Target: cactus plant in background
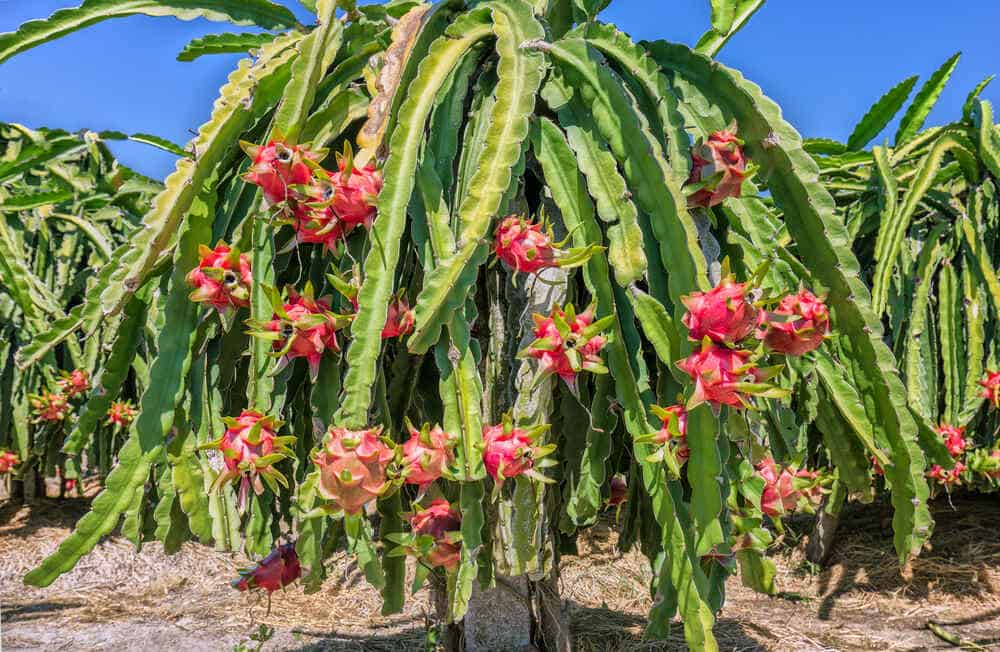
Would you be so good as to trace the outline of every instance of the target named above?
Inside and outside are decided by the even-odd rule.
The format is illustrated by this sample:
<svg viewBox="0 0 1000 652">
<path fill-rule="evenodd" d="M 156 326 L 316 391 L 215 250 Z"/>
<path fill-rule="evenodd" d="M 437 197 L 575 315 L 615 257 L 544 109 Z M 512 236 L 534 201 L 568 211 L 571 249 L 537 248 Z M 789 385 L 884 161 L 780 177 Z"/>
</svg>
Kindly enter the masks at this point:
<svg viewBox="0 0 1000 652">
<path fill-rule="evenodd" d="M 34 130 L 17 124 L 0 124 L 0 380 L 0 444 L 19 457 L 12 489 L 19 498 L 30 498 L 43 492 L 43 479 L 59 472 L 63 481 L 75 481 L 80 472 L 80 453 L 88 454 L 90 470 L 107 475 L 120 442 L 112 430 L 101 425 L 115 396 L 133 397 L 148 381 L 142 372 L 147 351 L 140 350 L 138 332 L 147 310 L 145 303 L 131 302 L 121 316 L 106 324 L 97 323 L 88 339 L 50 337 L 52 324 L 75 324 L 84 319 L 82 301 L 89 288 L 100 282 L 98 273 L 133 230 L 163 185 L 133 172 L 115 161 L 104 142 L 124 134 L 84 132 L 78 135 L 47 129 Z M 167 146 L 156 138 L 139 135 L 134 138 Z M 135 373 L 128 373 L 134 359 Z"/>
<path fill-rule="evenodd" d="M 144 390 L 107 485 L 75 530 L 25 581 L 44 586 L 69 569 L 119 523 L 139 541 L 153 532 L 171 552 L 187 537 L 261 556 L 268 589 L 286 584 L 276 562 L 292 544 L 307 589 L 316 590 L 338 545 L 350 550 L 392 614 L 403 605 L 408 554 L 445 589 L 443 621 L 461 623 L 472 593 L 507 577 L 554 578 L 581 529 L 594 524 L 608 500 L 621 510 L 620 547 L 640 547 L 654 570 L 649 637 L 663 637 L 678 613 L 692 649 L 717 649 L 712 629 L 735 558 L 754 589 L 775 592 L 764 515 L 779 517 L 830 483 L 805 467 L 829 466 L 841 487 L 867 491 L 874 455 L 890 488 L 897 555 L 905 563 L 930 536 L 924 414 L 913 413 L 881 324 L 892 270 L 874 283 L 875 304 L 859 273 L 859 223 L 838 213 L 839 187 L 812 157 L 773 101 L 739 73 L 709 59 L 763 2 L 715 0 L 712 27 L 695 48 L 660 41 L 639 43 L 595 17 L 609 2 L 598 0 L 395 1 L 367 6 L 318 0 L 315 25 L 299 26 L 285 9 L 264 0 L 137 4 L 112 0 L 93 0 L 0 37 L 0 60 L 88 22 L 135 12 L 249 21 L 282 34 L 192 42 L 182 56 L 254 48 L 222 88 L 213 111 L 127 244 L 117 249 L 71 320 L 60 320 L 41 336 L 48 342 L 73 342 L 103 326 L 107 337 L 126 337 L 130 314 L 151 311 Z M 241 434 L 239 450 L 208 451 L 227 429 L 221 417 L 246 411 L 271 416 L 287 452 L 264 451 L 262 432 Z M 248 492 L 239 506 L 231 489 L 207 490 L 234 461 L 238 473 L 271 468 L 289 481 Z M 220 240 L 232 246 L 225 260 L 241 290 L 243 253 L 249 261 L 248 301 L 226 293 L 226 266 L 207 247 Z M 927 155 L 956 154 L 958 176 L 968 172 L 956 136 Z M 995 139 L 991 117 L 981 103 L 975 128 Z M 567 649 L 569 639 L 535 641 L 546 649 Z M 961 246 L 983 253 L 975 228 Z M 928 144 L 907 127 L 911 153 Z M 128 361 L 115 360 L 98 373 L 118 373 Z M 935 175 L 907 175 L 915 187 Z M 415 433 L 410 423 L 441 424 Z"/>
</svg>

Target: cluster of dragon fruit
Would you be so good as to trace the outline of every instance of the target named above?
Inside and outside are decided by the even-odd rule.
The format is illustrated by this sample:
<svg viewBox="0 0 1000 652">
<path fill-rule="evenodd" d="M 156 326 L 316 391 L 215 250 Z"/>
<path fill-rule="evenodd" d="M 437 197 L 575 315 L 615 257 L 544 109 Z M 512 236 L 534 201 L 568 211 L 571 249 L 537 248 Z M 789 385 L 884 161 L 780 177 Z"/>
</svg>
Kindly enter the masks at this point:
<svg viewBox="0 0 1000 652">
<path fill-rule="evenodd" d="M 820 347 L 831 331 L 831 317 L 823 298 L 804 287 L 783 296 L 770 296 L 750 282 L 738 282 L 723 263 L 723 277 L 713 288 L 685 296 L 683 322 L 694 350 L 676 366 L 691 379 L 692 395 L 674 405 L 650 408 L 663 425 L 645 439 L 657 446 L 655 456 L 678 478 L 690 456 L 687 440 L 688 410 L 707 402 L 714 411 L 753 408 L 755 400 L 785 396 L 784 390 L 768 382 L 780 372 L 782 358 L 804 356 Z M 324 514 L 363 515 L 373 502 L 408 484 L 415 488 L 414 510 L 409 516 L 410 532 L 393 536 L 397 553 L 415 556 L 427 567 L 454 569 L 461 559 L 461 514 L 434 484 L 454 479 L 456 436 L 428 423 L 419 428 L 407 421 L 409 439 L 398 445 L 376 427 L 356 431 L 331 425 L 312 457 Z M 377 197 L 382 186 L 381 174 L 371 163 L 358 170 L 349 149 L 337 156 L 337 172 L 320 166 L 327 153 L 276 141 L 261 146 L 242 144 L 254 162 L 244 179 L 258 186 L 275 222 L 292 228 L 289 244 L 318 243 L 331 255 L 340 257 L 351 234 L 368 231 L 377 217 Z M 333 312 L 331 297 L 316 297 L 309 282 L 301 290 L 265 288 L 274 310 L 270 321 L 246 320 L 251 335 L 271 341 L 278 368 L 304 357 L 314 379 L 324 356 L 339 353 L 338 334 L 357 313 L 360 273 L 355 265 L 350 275 L 327 277 L 353 311 Z M 534 315 L 534 340 L 518 356 L 536 361 L 538 377 L 555 376 L 575 394 L 580 373 L 607 374 L 602 355 L 614 316 L 595 319 L 595 303 L 581 310 L 570 304 L 553 307 L 548 315 Z M 282 422 L 250 408 L 227 420 L 223 437 L 203 447 L 219 451 L 224 463 L 215 486 L 238 481 L 238 504 L 244 505 L 250 491 L 261 496 L 266 485 L 275 494 L 289 483 L 275 465 L 291 455 L 292 436 L 278 436 Z M 501 220 L 494 231 L 493 253 L 513 274 L 536 275 L 546 269 L 577 267 L 602 250 L 598 247 L 566 248 L 544 221 L 513 214 Z M 228 329 L 237 311 L 249 307 L 252 272 L 249 257 L 221 241 L 213 249 L 202 245 L 199 265 L 188 275 L 192 300 L 215 309 Z M 500 422 L 483 427 L 481 453 L 484 466 L 498 492 L 505 481 L 522 475 L 548 483 L 543 471 L 555 446 L 541 444 L 547 425 L 521 429 L 506 414 Z M 738 197 L 748 172 L 741 142 L 733 129 L 719 132 L 695 147 L 687 200 L 692 209 L 713 207 L 729 197 Z M 781 466 L 768 456 L 750 466 L 748 494 L 759 511 L 776 521 L 796 508 L 809 508 L 830 480 L 820 472 Z M 261 588 L 271 592 L 292 582 L 302 573 L 293 546 L 285 543 L 252 568 L 242 570 L 233 585 L 242 590 Z M 414 315 L 402 294 L 392 298 L 382 339 L 401 337 L 412 331 Z M 617 475 L 610 480 L 608 506 L 618 508 L 628 499 L 626 479 Z M 952 430 L 948 449 L 964 450 L 960 430 Z M 737 531 L 733 550 L 748 544 L 754 533 Z M 995 403 L 1000 384 L 999 373 L 992 385 Z"/>
</svg>

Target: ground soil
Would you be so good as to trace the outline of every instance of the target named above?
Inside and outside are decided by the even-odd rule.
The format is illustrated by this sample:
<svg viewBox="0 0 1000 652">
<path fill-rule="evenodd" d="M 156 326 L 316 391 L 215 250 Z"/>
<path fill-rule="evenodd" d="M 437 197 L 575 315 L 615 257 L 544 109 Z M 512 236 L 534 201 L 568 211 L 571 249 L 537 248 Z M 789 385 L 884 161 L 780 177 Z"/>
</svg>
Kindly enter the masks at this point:
<svg viewBox="0 0 1000 652">
<path fill-rule="evenodd" d="M 177 554 L 166 558 L 158 544 L 146 544 L 139 553 L 121 538 L 111 537 L 46 590 L 24 587 L 20 577 L 54 548 L 86 508 L 85 500 L 48 500 L 29 508 L 0 503 L 0 647 L 4 650 L 229 650 L 262 623 L 274 626 L 275 634 L 264 650 L 421 651 L 430 604 L 426 591 L 411 598 L 404 614 L 380 617 L 378 597 L 347 558 L 335 561 L 330 579 L 319 594 L 305 595 L 298 586 L 273 594 L 268 612 L 267 599 L 234 591 L 227 582 L 244 560 L 189 543 Z M 733 577 L 715 633 L 723 650 L 945 650 L 953 647 L 927 629 L 930 621 L 967 643 L 965 649 L 1000 650 L 1000 501 L 994 496 L 955 497 L 935 500 L 936 529 L 928 549 L 901 574 L 892 551 L 890 513 L 883 505 L 850 506 L 827 567 L 819 570 L 803 560 L 800 532 L 808 529 L 808 518 L 794 521 L 776 550 L 781 597 L 764 597 L 747 590 Z M 570 605 L 577 651 L 685 650 L 679 626 L 672 640 L 650 644 L 641 638 L 649 605 L 647 564 L 637 554 L 619 555 L 614 549 L 614 523 L 609 521 L 593 529 L 580 546 L 584 556 L 564 558 L 562 592 Z"/>
</svg>

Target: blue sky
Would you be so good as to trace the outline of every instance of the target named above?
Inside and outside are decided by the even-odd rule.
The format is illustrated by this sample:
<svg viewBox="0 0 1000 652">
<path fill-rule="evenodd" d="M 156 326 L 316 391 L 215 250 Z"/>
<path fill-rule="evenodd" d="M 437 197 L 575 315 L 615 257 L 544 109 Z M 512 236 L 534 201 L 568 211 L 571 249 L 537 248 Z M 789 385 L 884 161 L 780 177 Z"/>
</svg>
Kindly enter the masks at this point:
<svg viewBox="0 0 1000 652">
<path fill-rule="evenodd" d="M 956 50 L 964 54 L 929 123 L 946 122 L 958 116 L 967 91 L 985 76 L 1000 72 L 995 30 L 1000 21 L 1000 2 L 989 0 L 952 3 L 932 0 L 770 0 L 722 52 L 719 59 L 740 69 L 781 104 L 788 119 L 805 135 L 846 139 L 856 121 L 882 93 L 909 75 L 918 74 L 925 79 Z M 137 16 L 105 22 L 19 55 L 0 65 L 0 119 L 35 126 L 153 133 L 181 143 L 208 117 L 216 92 L 239 57 L 227 55 L 204 57 L 190 64 L 175 61 L 176 54 L 191 39 L 208 33 L 241 30 L 226 24 Z M 637 39 L 663 38 L 693 44 L 709 23 L 708 0 L 615 0 L 601 18 L 613 22 Z M 13 30 L 24 21 L 49 15 L 56 9 L 78 3 L 73 0 L 0 0 L 0 32 Z M 173 156 L 135 143 L 116 143 L 112 147 L 125 163 L 153 177 L 163 177 L 173 168 Z M 983 94 L 995 103 L 1000 101 L 1000 79 Z M 305 21 L 306 14 L 295 0 L 284 0 Z"/>
</svg>

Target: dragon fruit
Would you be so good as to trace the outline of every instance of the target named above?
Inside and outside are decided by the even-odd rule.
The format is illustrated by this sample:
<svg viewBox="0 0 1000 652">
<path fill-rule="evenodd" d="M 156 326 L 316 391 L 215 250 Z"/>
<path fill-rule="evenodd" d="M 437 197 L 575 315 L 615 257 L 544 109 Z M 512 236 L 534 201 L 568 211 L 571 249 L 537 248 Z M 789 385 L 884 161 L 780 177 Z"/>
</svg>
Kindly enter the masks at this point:
<svg viewBox="0 0 1000 652">
<path fill-rule="evenodd" d="M 388 491 L 392 485 L 387 478 L 387 469 L 396 456 L 392 446 L 381 439 L 381 427 L 357 431 L 331 426 L 320 449 L 313 454 L 313 461 L 319 469 L 320 479 L 318 486 L 319 493 L 326 499 L 332 501 L 338 509 L 350 515 L 359 514 L 365 506 Z"/>
<path fill-rule="evenodd" d="M 307 160 L 317 161 L 323 158 L 323 152 L 313 152 L 295 145 L 289 145 L 277 140 L 273 140 L 263 147 L 241 141 L 242 148 L 253 161 L 253 165 L 243 178 L 248 182 L 259 186 L 269 204 L 281 204 L 298 197 L 295 186 L 307 186 L 312 183 L 313 173 Z"/>
<path fill-rule="evenodd" d="M 249 307 L 250 290 L 252 283 L 252 277 L 250 259 L 246 254 L 241 254 L 238 248 L 232 248 L 220 241 L 213 250 L 203 244 L 199 246 L 199 264 L 186 277 L 187 283 L 194 289 L 188 297 L 194 302 L 207 304 L 224 316 L 230 315 L 240 308 Z"/>
<path fill-rule="evenodd" d="M 978 382 L 984 389 L 982 397 L 987 399 L 994 408 L 1000 407 L 1000 371 L 994 372 L 987 372 L 987 376 L 985 380 Z"/>
<path fill-rule="evenodd" d="M 283 301 L 273 292 L 271 299 L 275 314 L 270 322 L 251 322 L 251 335 L 273 340 L 273 347 L 280 359 L 278 365 L 279 370 L 296 358 L 306 358 L 313 380 L 317 377 L 321 359 L 326 351 L 336 352 L 340 350 L 336 334 L 337 329 L 348 323 L 349 318 L 331 312 L 330 297 L 314 298 L 311 284 L 307 283 L 301 295 L 289 287 L 287 299 Z"/>
<path fill-rule="evenodd" d="M 962 455 L 968 445 L 964 437 L 965 427 L 957 427 L 947 424 L 941 424 L 936 431 L 944 440 L 945 445 L 952 457 L 956 458 Z"/>
<path fill-rule="evenodd" d="M 748 395 L 744 384 L 756 382 L 763 379 L 763 374 L 750 361 L 751 353 L 747 351 L 730 349 L 707 341 L 701 349 L 678 363 L 678 367 L 689 375 L 695 383 L 695 388 L 692 398 L 687 407 L 692 407 L 706 401 L 714 406 L 727 405 L 739 408 L 748 405 Z"/>
<path fill-rule="evenodd" d="M 14 467 L 20 463 L 19 457 L 14 453 L 10 451 L 0 452 L 0 474 L 10 473 Z"/>
<path fill-rule="evenodd" d="M 689 330 L 689 337 L 694 341 L 701 342 L 706 336 L 718 344 L 734 344 L 745 338 L 752 332 L 758 316 L 758 310 L 747 299 L 748 283 L 735 283 L 732 276 L 726 275 L 717 286 L 707 292 L 695 292 L 680 299 L 687 310 L 681 321 Z"/>
<path fill-rule="evenodd" d="M 447 468 L 454 460 L 453 450 L 459 439 L 446 433 L 438 425 L 432 429 L 428 424 L 419 430 L 407 423 L 411 438 L 402 445 L 405 483 L 417 485 L 422 495 L 429 486 L 446 472 Z"/>
<path fill-rule="evenodd" d="M 116 401 L 111 404 L 107 413 L 107 419 L 104 424 L 118 428 L 125 429 L 130 425 L 137 413 L 136 409 L 127 401 Z"/>
<path fill-rule="evenodd" d="M 757 335 L 769 350 L 794 356 L 800 356 L 819 347 L 830 330 L 829 313 L 823 299 L 816 296 L 806 289 L 801 289 L 798 294 L 785 296 L 780 302 L 776 310 L 770 313 L 761 315 L 761 327 Z"/>
<path fill-rule="evenodd" d="M 81 369 L 77 369 L 71 372 L 60 371 L 61 377 L 57 383 L 63 395 L 68 399 L 85 394 L 91 387 L 88 375 L 86 371 Z"/>
<path fill-rule="evenodd" d="M 594 252 L 599 251 L 601 246 L 567 249 L 561 248 L 561 243 L 554 243 L 551 231 L 543 223 L 531 221 L 522 216 L 512 215 L 502 220 L 494 232 L 494 251 L 497 258 L 506 264 L 513 272 L 535 273 L 542 269 L 553 267 L 569 268 L 584 264 Z"/>
<path fill-rule="evenodd" d="M 947 486 L 961 484 L 961 475 L 966 469 L 966 465 L 960 461 L 956 461 L 954 467 L 949 470 L 944 468 L 937 464 L 933 465 L 927 475 L 930 478 L 935 480 L 941 484 Z"/>
<path fill-rule="evenodd" d="M 66 417 L 70 408 L 66 395 L 49 392 L 45 392 L 40 395 L 29 395 L 29 399 L 33 414 L 35 423 L 50 422 L 62 422 Z"/>
<path fill-rule="evenodd" d="M 414 537 L 411 545 L 407 547 L 407 552 L 423 559 L 428 565 L 453 570 L 461 561 L 461 539 L 457 536 L 461 527 L 461 513 L 446 500 L 437 498 L 425 508 L 419 508 L 410 516 L 409 521 Z"/>
<path fill-rule="evenodd" d="M 506 415 L 501 423 L 483 428 L 483 459 L 486 470 L 498 486 L 503 484 L 504 480 L 524 474 L 539 479 L 544 478 L 533 471 L 535 463 L 553 450 L 555 445 L 537 446 L 536 442 L 541 433 L 547 430 L 547 426 L 537 426 L 530 429 L 516 428 Z"/>
<path fill-rule="evenodd" d="M 296 233 L 296 243 L 320 243 L 333 254 L 338 256 L 339 244 L 353 227 L 343 222 L 335 213 L 331 205 L 333 200 L 335 189 L 332 183 L 325 179 L 315 179 L 305 199 L 293 206 L 291 223 Z"/>
<path fill-rule="evenodd" d="M 686 439 L 687 411 L 683 405 L 676 404 L 666 407 L 652 406 L 652 410 L 662 422 L 662 427 L 656 434 L 653 440 L 657 444 L 670 446 L 675 457 L 682 462 L 688 460 L 690 453 Z"/>
<path fill-rule="evenodd" d="M 728 198 L 737 198 L 741 196 L 741 187 L 746 175 L 746 160 L 742 147 L 742 142 L 736 135 L 736 128 L 733 126 L 729 129 L 712 133 L 707 140 L 692 149 L 692 169 L 687 184 L 697 184 L 697 190 L 688 196 L 688 206 L 708 208 L 719 204 Z"/>
<path fill-rule="evenodd" d="M 241 478 L 239 493 L 239 504 L 245 506 L 250 487 L 258 495 L 263 494 L 264 486 L 261 479 L 265 481 L 274 493 L 278 493 L 276 482 L 287 488 L 289 484 L 283 474 L 274 467 L 275 462 L 293 455 L 286 445 L 295 440 L 292 436 L 280 437 L 275 433 L 284 423 L 255 410 L 244 410 L 237 418 L 222 418 L 227 428 L 221 439 L 203 445 L 201 449 L 214 449 L 222 452 L 224 469 L 215 480 L 214 490 L 237 478 Z"/>
<path fill-rule="evenodd" d="M 390 339 L 402 336 L 411 332 L 414 328 L 415 316 L 406 299 L 400 296 L 392 300 L 388 306 L 387 319 L 381 334 L 382 339 Z"/>
<path fill-rule="evenodd" d="M 265 589 L 269 594 L 281 588 L 287 587 L 301 576 L 302 568 L 293 543 L 288 543 L 279 546 L 268 554 L 262 561 L 252 567 L 239 570 L 239 577 L 231 582 L 232 587 L 242 591 L 258 589 Z"/>
<path fill-rule="evenodd" d="M 761 498 L 761 508 L 764 513 L 774 519 L 794 510 L 797 506 L 801 498 L 812 496 L 818 492 L 818 472 L 812 472 L 805 470 L 794 471 L 788 468 L 778 468 L 772 457 L 766 457 L 755 466 L 757 475 L 764 480 L 765 485 Z"/>
<path fill-rule="evenodd" d="M 548 318 L 538 314 L 533 315 L 535 325 L 534 334 L 536 338 L 518 357 L 531 357 L 539 360 L 542 376 L 555 374 L 564 380 L 571 389 L 575 387 L 576 375 L 582 371 L 597 373 L 608 373 L 599 355 L 608 340 L 600 333 L 608 327 L 614 317 L 608 317 L 594 322 L 595 303 L 578 315 L 570 303 L 564 310 L 555 307 Z"/>
<path fill-rule="evenodd" d="M 338 157 L 338 171 L 329 175 L 329 179 L 334 191 L 330 205 L 334 213 L 344 225 L 345 232 L 360 224 L 370 230 L 377 213 L 376 201 L 383 185 L 382 174 L 370 163 L 361 169 L 355 168 L 350 150 L 345 148 L 345 154 Z"/>
<path fill-rule="evenodd" d="M 621 475 L 613 475 L 609 482 L 609 497 L 606 504 L 611 507 L 617 507 L 627 502 L 628 487 L 626 479 Z"/>
</svg>

